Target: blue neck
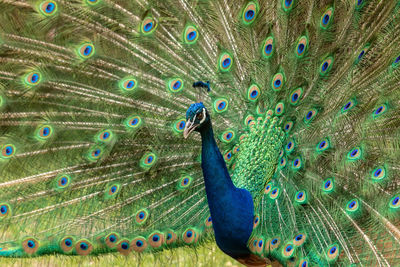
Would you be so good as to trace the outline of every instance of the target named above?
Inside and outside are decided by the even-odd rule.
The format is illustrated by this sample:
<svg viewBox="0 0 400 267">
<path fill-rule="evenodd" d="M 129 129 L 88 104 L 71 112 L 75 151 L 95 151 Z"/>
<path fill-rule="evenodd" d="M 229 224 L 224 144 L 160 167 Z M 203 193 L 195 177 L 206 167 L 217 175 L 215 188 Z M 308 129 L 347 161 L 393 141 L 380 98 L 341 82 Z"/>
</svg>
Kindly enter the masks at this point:
<svg viewBox="0 0 400 267">
<path fill-rule="evenodd" d="M 249 256 L 250 252 L 247 246 L 247 242 L 251 234 L 253 228 L 254 208 L 253 201 L 251 195 L 247 190 L 236 188 L 232 182 L 223 158 L 214 139 L 212 127 L 209 120 L 206 125 L 202 125 L 200 131 L 202 139 L 202 163 L 201 165 L 205 182 L 205 187 L 210 211 L 217 244 L 222 251 L 234 258 L 239 258 Z"/>
</svg>

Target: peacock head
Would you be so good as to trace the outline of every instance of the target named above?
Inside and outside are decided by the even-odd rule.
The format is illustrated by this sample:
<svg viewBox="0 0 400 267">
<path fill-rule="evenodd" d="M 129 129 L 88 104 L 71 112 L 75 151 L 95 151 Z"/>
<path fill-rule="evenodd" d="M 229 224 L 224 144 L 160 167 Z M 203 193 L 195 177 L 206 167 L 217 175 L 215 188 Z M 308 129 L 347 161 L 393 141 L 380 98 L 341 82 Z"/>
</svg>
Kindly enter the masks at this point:
<svg viewBox="0 0 400 267">
<path fill-rule="evenodd" d="M 187 138 L 191 132 L 196 131 L 200 131 L 203 126 L 207 124 L 210 120 L 210 117 L 205 107 L 201 101 L 200 103 L 196 103 L 191 105 L 188 109 L 186 113 L 186 123 L 183 135 L 184 135 L 184 138 Z"/>
</svg>

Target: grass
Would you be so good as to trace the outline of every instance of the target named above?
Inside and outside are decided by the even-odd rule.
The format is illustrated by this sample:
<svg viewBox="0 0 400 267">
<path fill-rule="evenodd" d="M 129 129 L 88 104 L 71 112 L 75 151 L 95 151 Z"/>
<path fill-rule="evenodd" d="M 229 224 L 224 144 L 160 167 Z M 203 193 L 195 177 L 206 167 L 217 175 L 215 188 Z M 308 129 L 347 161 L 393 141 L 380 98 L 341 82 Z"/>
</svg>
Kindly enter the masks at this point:
<svg viewBox="0 0 400 267">
<path fill-rule="evenodd" d="M 163 251 L 155 254 L 145 253 L 141 255 L 131 252 L 128 256 L 124 256 L 118 253 L 112 253 L 99 256 L 75 256 L 53 255 L 29 258 L 0 258 L 0 266 L 15 266 L 40 267 L 45 266 L 49 267 L 58 266 L 144 266 L 154 266 L 158 267 L 165 266 L 184 267 L 205 266 L 220 266 L 241 267 L 242 265 L 223 253 L 214 243 L 208 243 L 195 249 L 186 247 Z"/>
</svg>

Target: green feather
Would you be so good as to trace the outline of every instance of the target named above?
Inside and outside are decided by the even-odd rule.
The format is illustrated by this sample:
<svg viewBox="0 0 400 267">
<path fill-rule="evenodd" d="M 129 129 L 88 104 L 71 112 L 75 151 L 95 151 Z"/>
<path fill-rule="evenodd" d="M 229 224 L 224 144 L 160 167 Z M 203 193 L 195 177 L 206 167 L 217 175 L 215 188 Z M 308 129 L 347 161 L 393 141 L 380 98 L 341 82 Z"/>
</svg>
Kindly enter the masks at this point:
<svg viewBox="0 0 400 267">
<path fill-rule="evenodd" d="M 254 230 L 247 243 L 250 251 L 259 258 L 287 266 L 306 263 L 310 266 L 354 265 L 373 266 L 396 266 L 400 264 L 396 254 L 400 249 L 400 203 L 399 194 L 400 122 L 399 81 L 400 1 L 247 1 L 194 1 L 121 1 L 81 0 L 77 1 L 0 1 L 0 26 L 0 257 L 23 257 L 57 253 L 69 255 L 94 255 L 117 251 L 124 255 L 156 252 L 182 246 L 196 247 L 213 239 L 213 222 L 209 212 L 200 163 L 201 139 L 194 133 L 184 140 L 185 114 L 190 104 L 202 101 L 210 113 L 216 140 L 234 184 L 249 191 L 254 199 Z M 191 86 L 195 81 L 209 81 L 210 90 Z"/>
</svg>

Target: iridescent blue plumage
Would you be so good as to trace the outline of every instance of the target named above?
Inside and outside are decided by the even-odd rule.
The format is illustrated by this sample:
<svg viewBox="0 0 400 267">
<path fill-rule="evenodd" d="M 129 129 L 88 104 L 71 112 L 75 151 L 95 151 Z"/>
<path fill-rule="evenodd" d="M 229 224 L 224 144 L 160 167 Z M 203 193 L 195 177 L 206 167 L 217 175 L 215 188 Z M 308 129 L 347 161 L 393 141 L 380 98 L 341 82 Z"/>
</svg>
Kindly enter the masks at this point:
<svg viewBox="0 0 400 267">
<path fill-rule="evenodd" d="M 215 141 L 210 116 L 206 110 L 206 119 L 201 124 L 196 115 L 203 114 L 204 107 L 203 103 L 195 103 L 190 106 L 186 114 L 187 120 L 195 122 L 196 131 L 200 132 L 202 140 L 202 168 L 205 184 L 208 203 L 212 219 L 215 236 L 216 241 L 221 250 L 235 259 L 246 258 L 251 255 L 250 251 L 246 245 L 252 232 L 254 213 L 254 208 L 252 196 L 247 190 L 236 188 L 233 183 L 229 174 L 223 157 L 219 150 Z"/>
</svg>

